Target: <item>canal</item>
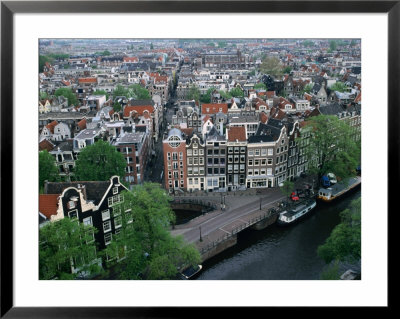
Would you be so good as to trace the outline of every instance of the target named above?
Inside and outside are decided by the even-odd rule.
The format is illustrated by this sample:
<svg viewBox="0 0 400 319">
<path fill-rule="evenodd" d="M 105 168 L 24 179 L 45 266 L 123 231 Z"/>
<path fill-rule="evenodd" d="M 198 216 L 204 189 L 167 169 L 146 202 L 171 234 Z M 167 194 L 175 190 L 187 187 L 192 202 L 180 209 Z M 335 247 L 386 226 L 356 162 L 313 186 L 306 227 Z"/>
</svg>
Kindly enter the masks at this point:
<svg viewBox="0 0 400 319">
<path fill-rule="evenodd" d="M 275 224 L 263 230 L 259 231 L 249 229 L 239 233 L 237 245 L 208 260 L 203 263 L 203 270 L 196 280 L 320 280 L 320 275 L 326 265 L 317 255 L 317 247 L 324 243 L 333 229 L 340 221 L 340 212 L 347 208 L 351 201 L 362 196 L 359 188 L 356 192 L 348 195 L 335 204 L 318 205 L 311 214 L 296 224 L 285 227 L 280 227 Z"/>
</svg>

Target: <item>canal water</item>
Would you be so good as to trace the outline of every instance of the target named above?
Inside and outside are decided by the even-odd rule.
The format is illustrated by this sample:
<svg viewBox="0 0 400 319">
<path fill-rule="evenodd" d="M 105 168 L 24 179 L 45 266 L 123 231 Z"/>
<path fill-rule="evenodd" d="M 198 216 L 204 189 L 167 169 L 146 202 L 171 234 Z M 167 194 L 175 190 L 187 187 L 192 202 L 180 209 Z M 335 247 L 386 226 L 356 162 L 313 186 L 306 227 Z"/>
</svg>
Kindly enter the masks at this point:
<svg viewBox="0 0 400 319">
<path fill-rule="evenodd" d="M 281 228 L 275 224 L 261 231 L 247 230 L 239 233 L 237 244 L 229 249 L 203 263 L 203 270 L 196 280 L 318 280 L 326 265 L 324 261 L 317 256 L 317 247 L 324 243 L 335 226 L 340 223 L 340 212 L 347 208 L 351 201 L 362 196 L 359 188 L 356 192 L 348 195 L 335 204 L 320 204 L 307 216 L 295 224 Z"/>
</svg>

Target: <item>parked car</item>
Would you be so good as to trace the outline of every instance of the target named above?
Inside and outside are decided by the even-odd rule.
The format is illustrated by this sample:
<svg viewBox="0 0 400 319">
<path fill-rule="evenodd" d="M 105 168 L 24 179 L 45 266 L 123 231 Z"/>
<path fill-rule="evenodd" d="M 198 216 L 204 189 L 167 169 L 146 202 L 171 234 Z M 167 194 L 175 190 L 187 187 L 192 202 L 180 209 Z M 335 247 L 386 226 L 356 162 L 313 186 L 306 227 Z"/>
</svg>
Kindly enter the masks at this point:
<svg viewBox="0 0 400 319">
<path fill-rule="evenodd" d="M 337 183 L 337 180 L 335 174 L 331 173 L 328 173 L 327 175 L 331 184 L 332 185 Z"/>
<path fill-rule="evenodd" d="M 296 192 L 292 192 L 290 197 L 292 201 L 299 201 L 300 198 L 299 197 Z"/>
</svg>

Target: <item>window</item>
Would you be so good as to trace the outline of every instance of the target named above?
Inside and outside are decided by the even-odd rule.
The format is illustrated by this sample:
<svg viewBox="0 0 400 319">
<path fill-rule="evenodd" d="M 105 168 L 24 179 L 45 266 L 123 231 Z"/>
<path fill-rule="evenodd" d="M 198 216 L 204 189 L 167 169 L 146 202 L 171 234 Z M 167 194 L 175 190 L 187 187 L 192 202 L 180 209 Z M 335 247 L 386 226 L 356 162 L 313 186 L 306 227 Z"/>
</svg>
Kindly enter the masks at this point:
<svg viewBox="0 0 400 319">
<path fill-rule="evenodd" d="M 105 245 L 106 245 L 110 244 L 112 239 L 112 234 L 110 233 L 108 233 L 104 235 L 104 237 Z"/>
<path fill-rule="evenodd" d="M 268 149 L 268 154 L 269 156 L 273 155 L 273 149 L 271 148 Z"/>
<path fill-rule="evenodd" d="M 255 156 L 259 156 L 260 154 L 260 149 L 256 149 L 255 152 Z"/>
<path fill-rule="evenodd" d="M 109 219 L 110 217 L 110 212 L 107 208 L 107 210 L 102 211 L 102 220 L 104 221 Z"/>
<path fill-rule="evenodd" d="M 71 200 L 69 200 L 67 205 L 68 209 L 72 209 L 75 208 L 75 201 Z"/>
<path fill-rule="evenodd" d="M 89 226 L 92 225 L 92 218 L 91 216 L 83 219 L 83 223 L 85 226 Z"/>
<path fill-rule="evenodd" d="M 113 195 L 118 194 L 118 187 L 114 187 L 113 190 Z"/>
<path fill-rule="evenodd" d="M 68 216 L 71 218 L 77 218 L 77 217 L 78 212 L 76 208 L 75 210 L 73 210 L 69 212 L 68 211 Z"/>
<path fill-rule="evenodd" d="M 111 231 L 111 222 L 112 221 L 108 220 L 104 222 L 103 223 L 103 231 L 106 232 Z"/>
<path fill-rule="evenodd" d="M 119 216 L 115 218 L 114 219 L 114 227 L 116 228 L 120 228 L 122 225 L 122 218 L 123 217 Z"/>
</svg>

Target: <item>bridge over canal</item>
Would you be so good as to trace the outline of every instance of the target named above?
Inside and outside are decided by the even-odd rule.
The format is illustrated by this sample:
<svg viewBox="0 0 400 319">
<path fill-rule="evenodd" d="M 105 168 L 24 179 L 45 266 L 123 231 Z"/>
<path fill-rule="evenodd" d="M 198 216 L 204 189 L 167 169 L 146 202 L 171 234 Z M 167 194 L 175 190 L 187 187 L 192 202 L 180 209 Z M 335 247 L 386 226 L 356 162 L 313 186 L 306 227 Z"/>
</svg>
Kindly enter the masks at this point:
<svg viewBox="0 0 400 319">
<path fill-rule="evenodd" d="M 286 198 L 278 188 L 258 190 L 252 190 L 240 191 L 233 193 L 213 193 L 205 194 L 201 193 L 196 195 L 192 194 L 186 194 L 183 196 L 175 196 L 175 202 L 180 202 L 201 201 L 216 208 L 209 212 L 198 217 L 183 225 L 176 225 L 171 231 L 172 235 L 183 235 L 185 240 L 196 245 L 202 256 L 203 261 L 236 244 L 237 240 L 237 234 L 244 229 L 251 227 L 255 229 L 262 229 L 275 222 L 279 212 L 278 207 L 279 202 L 286 199 Z"/>
</svg>

